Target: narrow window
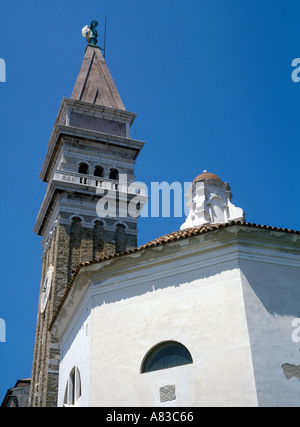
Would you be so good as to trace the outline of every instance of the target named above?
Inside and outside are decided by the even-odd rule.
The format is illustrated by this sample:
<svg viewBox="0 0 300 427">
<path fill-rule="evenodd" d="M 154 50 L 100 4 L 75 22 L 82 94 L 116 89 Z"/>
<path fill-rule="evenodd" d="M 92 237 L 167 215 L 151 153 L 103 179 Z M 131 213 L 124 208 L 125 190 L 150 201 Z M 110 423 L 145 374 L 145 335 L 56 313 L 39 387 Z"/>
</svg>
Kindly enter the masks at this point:
<svg viewBox="0 0 300 427">
<path fill-rule="evenodd" d="M 69 375 L 68 381 L 66 386 L 64 398 L 64 405 L 67 406 L 74 406 L 81 395 L 81 381 L 79 369 L 75 366 L 71 371 Z"/>
<path fill-rule="evenodd" d="M 144 373 L 158 370 L 171 368 L 174 367 L 194 363 L 191 355 L 187 348 L 181 344 L 175 341 L 166 341 L 157 345 L 150 350 L 146 355 L 142 363 L 141 369 L 141 373 Z"/>
<path fill-rule="evenodd" d="M 75 369 L 74 367 L 71 373 L 70 372 L 69 381 L 69 403 L 70 405 L 74 405 L 75 403 Z"/>
</svg>

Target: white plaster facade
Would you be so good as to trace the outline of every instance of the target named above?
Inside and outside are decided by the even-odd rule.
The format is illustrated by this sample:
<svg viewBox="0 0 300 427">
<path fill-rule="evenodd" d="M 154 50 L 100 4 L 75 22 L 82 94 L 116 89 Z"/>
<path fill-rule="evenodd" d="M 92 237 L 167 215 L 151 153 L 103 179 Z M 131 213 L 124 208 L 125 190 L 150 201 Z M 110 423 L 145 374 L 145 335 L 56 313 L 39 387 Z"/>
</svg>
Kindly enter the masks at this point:
<svg viewBox="0 0 300 427">
<path fill-rule="evenodd" d="M 81 268 L 52 326 L 52 332 L 59 338 L 61 354 L 59 381 L 58 406 L 63 406 L 66 386 L 70 372 L 76 365 L 81 375 L 81 395 L 75 406 L 190 406 L 300 406 L 299 382 L 297 378 L 286 379 L 282 369 L 284 363 L 299 365 L 299 344 L 292 341 L 292 320 L 300 316 L 299 251 L 300 234 L 267 230 L 236 223 L 219 229 L 214 228 L 206 233 L 161 245 L 150 247 Z M 168 340 L 178 341 L 188 349 L 194 359 L 191 364 L 141 374 L 141 364 L 148 351 L 159 343 Z M 169 385 L 175 386 L 175 400 L 160 402 L 160 388 Z"/>
</svg>

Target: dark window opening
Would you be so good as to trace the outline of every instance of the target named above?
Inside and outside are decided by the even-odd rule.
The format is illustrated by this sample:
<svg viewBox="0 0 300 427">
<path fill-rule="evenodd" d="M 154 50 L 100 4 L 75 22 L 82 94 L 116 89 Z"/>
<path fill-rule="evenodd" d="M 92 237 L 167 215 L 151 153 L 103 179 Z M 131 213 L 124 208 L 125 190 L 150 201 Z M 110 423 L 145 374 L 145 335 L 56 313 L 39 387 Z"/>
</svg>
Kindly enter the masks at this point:
<svg viewBox="0 0 300 427">
<path fill-rule="evenodd" d="M 70 380 L 69 378 L 70 384 L 69 382 L 70 392 L 70 399 L 69 403 L 70 405 L 74 405 L 75 403 L 75 369 L 73 369 L 70 375 Z"/>
<path fill-rule="evenodd" d="M 105 176 L 104 175 L 104 168 L 101 166 L 96 166 L 94 170 L 94 176 L 101 177 Z"/>
<path fill-rule="evenodd" d="M 84 174 L 88 174 L 89 166 L 85 163 L 81 163 L 79 164 L 78 173 Z"/>
<path fill-rule="evenodd" d="M 109 179 L 117 180 L 119 176 L 119 173 L 117 169 L 113 168 L 111 170 L 110 168 Z"/>
<path fill-rule="evenodd" d="M 144 373 L 164 369 L 170 368 L 187 364 L 193 363 L 192 357 L 190 353 L 186 347 L 179 343 L 174 341 L 166 341 L 159 344 L 150 350 L 145 357 L 141 369 L 141 373 Z"/>
</svg>

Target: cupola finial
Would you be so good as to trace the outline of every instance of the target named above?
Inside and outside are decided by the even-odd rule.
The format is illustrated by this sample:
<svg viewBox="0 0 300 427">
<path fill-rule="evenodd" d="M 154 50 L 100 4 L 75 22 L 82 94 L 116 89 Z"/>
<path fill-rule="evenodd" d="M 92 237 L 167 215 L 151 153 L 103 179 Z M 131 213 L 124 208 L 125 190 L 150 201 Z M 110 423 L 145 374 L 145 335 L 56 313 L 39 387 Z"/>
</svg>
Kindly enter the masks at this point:
<svg viewBox="0 0 300 427">
<path fill-rule="evenodd" d="M 208 172 L 205 169 L 202 174 L 196 177 L 187 192 L 186 196 L 189 213 L 186 221 L 182 224 L 181 229 L 207 224 L 220 223 L 226 223 L 235 220 L 245 221 L 243 209 L 237 207 L 231 203 L 232 195 L 230 191 L 230 187 L 228 183 L 224 182 L 216 175 Z"/>
</svg>

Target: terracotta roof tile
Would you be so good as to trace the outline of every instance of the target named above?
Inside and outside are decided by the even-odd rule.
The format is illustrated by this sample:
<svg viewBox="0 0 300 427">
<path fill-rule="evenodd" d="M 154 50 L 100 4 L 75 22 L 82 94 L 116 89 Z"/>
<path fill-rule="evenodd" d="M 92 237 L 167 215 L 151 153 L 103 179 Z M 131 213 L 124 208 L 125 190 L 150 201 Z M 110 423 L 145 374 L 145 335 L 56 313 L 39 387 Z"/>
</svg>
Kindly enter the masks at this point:
<svg viewBox="0 0 300 427">
<path fill-rule="evenodd" d="M 210 179 L 217 180 L 221 181 L 221 179 L 216 175 L 212 173 L 207 173 L 209 172 L 205 171 L 204 172 L 196 177 L 193 181 L 193 183 L 197 183 L 195 182 L 201 181 L 205 179 Z"/>
</svg>

